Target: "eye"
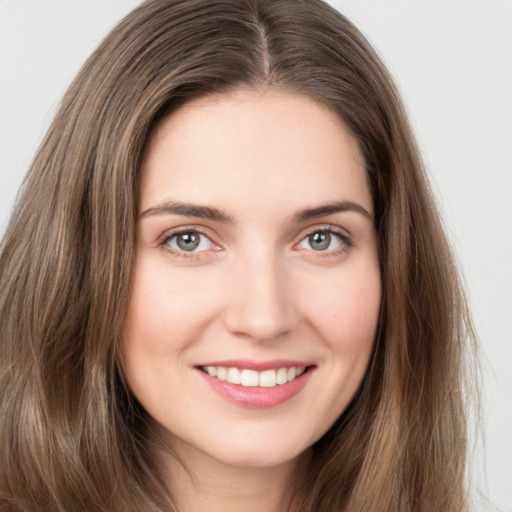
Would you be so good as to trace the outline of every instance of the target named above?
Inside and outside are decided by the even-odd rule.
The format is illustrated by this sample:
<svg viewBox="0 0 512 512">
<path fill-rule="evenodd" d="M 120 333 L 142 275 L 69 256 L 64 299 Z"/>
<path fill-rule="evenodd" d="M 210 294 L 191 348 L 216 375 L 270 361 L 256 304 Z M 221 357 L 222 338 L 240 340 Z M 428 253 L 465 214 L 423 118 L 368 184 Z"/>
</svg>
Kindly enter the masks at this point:
<svg viewBox="0 0 512 512">
<path fill-rule="evenodd" d="M 317 230 L 307 235 L 298 245 L 299 248 L 321 252 L 322 251 L 331 251 L 336 249 L 346 242 L 345 238 L 342 235 L 331 230 Z"/>
<path fill-rule="evenodd" d="M 214 246 L 213 242 L 205 235 L 195 230 L 187 230 L 175 234 L 166 239 L 164 243 L 177 252 L 188 252 L 188 253 L 205 251 L 213 248 Z"/>
</svg>

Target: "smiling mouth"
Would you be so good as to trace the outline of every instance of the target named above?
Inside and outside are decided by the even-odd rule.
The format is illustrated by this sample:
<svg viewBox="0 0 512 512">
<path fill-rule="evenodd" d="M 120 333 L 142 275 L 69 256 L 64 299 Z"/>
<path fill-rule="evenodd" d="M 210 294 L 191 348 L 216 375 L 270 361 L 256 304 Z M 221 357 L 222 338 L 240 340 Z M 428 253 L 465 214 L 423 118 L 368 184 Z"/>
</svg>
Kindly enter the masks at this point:
<svg viewBox="0 0 512 512">
<path fill-rule="evenodd" d="M 235 367 L 213 366 L 201 366 L 200 370 L 212 377 L 229 383 L 246 387 L 253 387 L 272 388 L 277 386 L 286 384 L 293 381 L 307 371 L 311 367 L 284 367 L 276 369 L 270 369 L 262 371 L 258 371 L 250 369 L 240 369 Z"/>
</svg>

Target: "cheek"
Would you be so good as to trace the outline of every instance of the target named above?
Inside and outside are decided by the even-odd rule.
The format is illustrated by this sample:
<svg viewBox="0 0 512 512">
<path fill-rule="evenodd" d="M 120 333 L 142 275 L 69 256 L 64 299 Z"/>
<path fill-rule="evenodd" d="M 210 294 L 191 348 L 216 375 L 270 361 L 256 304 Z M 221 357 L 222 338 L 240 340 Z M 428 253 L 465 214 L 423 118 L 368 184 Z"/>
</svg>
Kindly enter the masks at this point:
<svg viewBox="0 0 512 512">
<path fill-rule="evenodd" d="M 145 340 L 145 346 L 161 351 L 177 349 L 176 345 L 186 345 L 188 340 L 192 339 L 196 328 L 200 327 L 203 318 L 208 316 L 212 303 L 207 292 L 209 288 L 200 272 L 173 272 L 164 264 L 141 260 L 137 269 L 134 280 L 127 317 L 125 323 L 125 338 L 132 344 L 140 344 L 141 340 Z"/>
<path fill-rule="evenodd" d="M 333 349 L 361 351 L 368 351 L 372 347 L 378 322 L 381 299 L 381 293 L 380 274 L 377 266 L 365 267 L 364 273 L 348 268 L 344 269 L 337 275 L 331 275 L 329 280 L 323 283 L 318 283 L 309 294 L 303 294 L 307 299 L 308 304 L 303 308 L 309 312 L 310 320 L 321 333 L 323 338 Z"/>
<path fill-rule="evenodd" d="M 302 282 L 305 286 L 298 289 L 298 295 L 302 296 L 301 306 L 309 325 L 313 330 L 320 361 L 318 375 L 321 380 L 321 392 L 317 392 L 307 409 L 307 417 L 316 417 L 316 422 L 311 433 L 311 441 L 315 442 L 328 430 L 346 409 L 357 392 L 366 373 L 372 352 L 379 316 L 381 297 L 380 272 L 377 264 L 359 268 L 355 265 L 348 265 L 333 272 L 317 273 L 314 279 Z"/>
<path fill-rule="evenodd" d="M 153 260 L 142 258 L 137 265 L 127 313 L 123 327 L 122 344 L 122 353 L 123 365 L 127 380 L 133 393 L 151 416 L 158 415 L 158 407 L 170 401 L 168 390 L 182 380 L 180 362 L 186 349 L 193 341 L 196 335 L 198 309 L 196 287 L 178 276 L 172 276 L 165 266 Z"/>
<path fill-rule="evenodd" d="M 163 375 L 167 380 L 172 369 L 167 362 L 179 359 L 180 354 L 187 344 L 187 335 L 185 326 L 192 323 L 192 308 L 187 307 L 187 294 L 173 293 L 173 283 L 168 280 L 163 269 L 149 265 L 142 261 L 136 268 L 128 309 L 123 328 L 122 347 L 123 367 L 133 392 L 141 401 L 147 389 L 158 389 L 162 387 L 158 381 Z"/>
</svg>

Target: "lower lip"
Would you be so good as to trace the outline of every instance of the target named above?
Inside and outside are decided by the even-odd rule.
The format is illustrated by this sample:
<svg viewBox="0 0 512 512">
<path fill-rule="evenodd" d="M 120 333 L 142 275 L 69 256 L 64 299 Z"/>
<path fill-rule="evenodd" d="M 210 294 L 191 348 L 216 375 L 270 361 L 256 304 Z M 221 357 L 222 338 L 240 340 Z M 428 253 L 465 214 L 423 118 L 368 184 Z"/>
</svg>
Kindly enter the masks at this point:
<svg viewBox="0 0 512 512">
<path fill-rule="evenodd" d="M 223 381 L 209 375 L 201 370 L 197 370 L 201 376 L 214 392 L 231 402 L 239 406 L 250 408 L 269 408 L 277 406 L 289 400 L 299 393 L 304 388 L 310 377 L 313 369 L 309 368 L 306 372 L 288 383 L 267 388 L 263 387 L 247 387 L 240 385 L 232 384 L 226 381 Z"/>
</svg>

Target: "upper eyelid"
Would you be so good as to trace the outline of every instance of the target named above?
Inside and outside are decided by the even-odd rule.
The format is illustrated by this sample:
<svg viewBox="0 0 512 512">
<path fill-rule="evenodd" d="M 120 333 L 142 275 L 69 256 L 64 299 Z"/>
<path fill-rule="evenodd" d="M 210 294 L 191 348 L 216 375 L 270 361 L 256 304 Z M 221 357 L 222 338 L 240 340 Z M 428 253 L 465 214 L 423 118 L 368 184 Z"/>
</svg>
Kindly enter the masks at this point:
<svg viewBox="0 0 512 512">
<path fill-rule="evenodd" d="M 159 242 L 162 243 L 180 234 L 188 232 L 196 232 L 205 236 L 213 243 L 217 245 L 219 244 L 214 240 L 215 237 L 211 235 L 211 230 L 205 227 L 196 225 L 192 225 L 188 226 L 186 225 L 184 226 L 180 226 L 175 228 L 171 228 L 165 231 L 159 238 Z"/>
<path fill-rule="evenodd" d="M 295 250 L 306 238 L 315 233 L 320 232 L 328 232 L 337 236 L 340 240 L 340 246 L 334 249 L 326 251 L 313 251 L 319 256 L 326 257 L 334 254 L 342 250 L 346 250 L 352 247 L 354 244 L 352 235 L 345 229 L 338 226 L 326 224 L 328 225 L 318 225 L 312 226 L 303 231 L 298 239 L 293 246 Z M 308 249 L 300 249 L 304 250 L 308 251 Z"/>
<path fill-rule="evenodd" d="M 203 258 L 207 257 L 210 251 L 215 252 L 222 247 L 207 233 L 203 229 L 196 226 L 182 226 L 170 229 L 164 232 L 162 236 L 158 240 L 157 244 L 158 248 L 164 251 L 175 258 L 183 259 L 190 262 L 202 260 Z M 197 250 L 189 251 L 182 250 L 171 246 L 170 241 L 177 236 L 189 232 L 196 232 L 206 237 L 213 246 L 205 250 L 195 251 Z"/>
<path fill-rule="evenodd" d="M 351 232 L 342 227 L 330 224 L 317 224 L 304 229 L 299 236 L 301 241 L 305 237 L 313 233 L 318 232 L 331 232 L 339 235 L 345 238 L 352 238 Z"/>
</svg>

